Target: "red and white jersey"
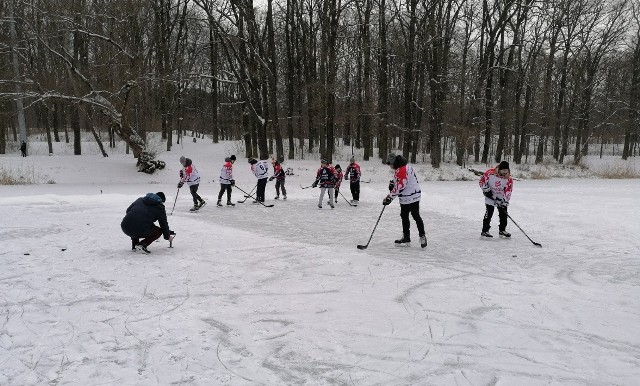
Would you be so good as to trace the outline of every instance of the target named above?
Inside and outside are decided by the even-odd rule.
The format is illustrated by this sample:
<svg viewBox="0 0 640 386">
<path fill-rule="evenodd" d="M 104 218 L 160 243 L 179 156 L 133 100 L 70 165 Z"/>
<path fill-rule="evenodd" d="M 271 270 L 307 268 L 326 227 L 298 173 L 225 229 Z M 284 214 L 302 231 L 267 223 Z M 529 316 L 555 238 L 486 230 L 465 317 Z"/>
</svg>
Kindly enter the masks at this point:
<svg viewBox="0 0 640 386">
<path fill-rule="evenodd" d="M 197 170 L 190 159 L 187 158 L 185 164 L 183 168 L 183 177 L 181 178 L 181 182 L 185 183 L 189 186 L 199 184 L 201 178 Z"/>
<path fill-rule="evenodd" d="M 513 186 L 513 181 L 511 177 L 505 178 L 499 176 L 497 167 L 487 170 L 479 180 L 479 185 L 481 189 L 486 190 L 488 187 L 492 192 L 494 198 L 501 199 L 508 203 L 512 194 Z M 490 205 L 494 205 L 496 200 L 485 197 L 485 204 Z"/>
<path fill-rule="evenodd" d="M 360 181 L 361 175 L 361 171 L 360 167 L 357 163 L 353 162 L 347 168 L 345 174 L 345 179 L 348 180 L 353 183 Z"/>
<path fill-rule="evenodd" d="M 251 165 L 251 170 L 258 180 L 259 179 L 263 179 L 268 177 L 268 170 L 269 172 L 268 164 L 266 160 L 260 160 L 255 164 Z"/>
<path fill-rule="evenodd" d="M 230 161 L 226 161 L 220 171 L 219 182 L 222 184 L 231 184 L 231 180 L 233 179 L 233 175 L 232 170 L 233 165 Z"/>
<path fill-rule="evenodd" d="M 401 166 L 395 170 L 394 177 L 394 189 L 390 191 L 389 196 L 393 198 L 399 197 L 399 204 L 409 204 L 420 201 L 421 197 L 421 191 L 417 177 L 413 168 L 409 164 Z"/>
</svg>

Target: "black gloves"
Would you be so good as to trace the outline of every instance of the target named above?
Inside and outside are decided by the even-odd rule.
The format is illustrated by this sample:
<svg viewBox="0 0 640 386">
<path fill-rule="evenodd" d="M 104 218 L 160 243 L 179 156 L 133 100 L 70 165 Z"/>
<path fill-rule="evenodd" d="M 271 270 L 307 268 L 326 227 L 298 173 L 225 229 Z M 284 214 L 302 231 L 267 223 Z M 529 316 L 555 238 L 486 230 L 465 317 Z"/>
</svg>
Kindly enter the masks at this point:
<svg viewBox="0 0 640 386">
<path fill-rule="evenodd" d="M 235 186 L 235 180 L 233 179 L 230 180 L 231 186 Z"/>
<path fill-rule="evenodd" d="M 164 237 L 165 240 L 171 240 L 173 235 L 174 236 L 177 234 L 173 231 L 171 231 L 170 230 L 169 235 L 168 237 Z"/>
<path fill-rule="evenodd" d="M 390 180 L 388 187 L 389 191 L 392 191 L 395 187 L 395 182 L 392 178 L 392 180 Z"/>
<path fill-rule="evenodd" d="M 500 208 L 506 209 L 508 205 L 508 202 L 501 198 L 497 198 L 494 200 L 496 205 Z"/>
<path fill-rule="evenodd" d="M 177 186 L 179 190 L 184 184 L 182 181 L 180 181 Z"/>
<path fill-rule="evenodd" d="M 182 170 L 180 170 L 179 173 L 180 178 L 183 178 L 184 176 L 184 171 Z"/>
<path fill-rule="evenodd" d="M 389 205 L 392 201 L 393 200 L 392 197 L 388 196 L 383 200 L 382 204 L 386 206 L 387 205 Z"/>
<path fill-rule="evenodd" d="M 312 187 L 314 188 L 318 186 L 318 181 L 314 181 L 311 186 Z"/>
<path fill-rule="evenodd" d="M 493 199 L 493 193 L 490 189 L 484 190 L 483 188 L 483 195 L 488 198 L 491 199 Z"/>
<path fill-rule="evenodd" d="M 269 178 L 269 181 L 271 181 L 275 178 L 273 176 Z"/>
</svg>

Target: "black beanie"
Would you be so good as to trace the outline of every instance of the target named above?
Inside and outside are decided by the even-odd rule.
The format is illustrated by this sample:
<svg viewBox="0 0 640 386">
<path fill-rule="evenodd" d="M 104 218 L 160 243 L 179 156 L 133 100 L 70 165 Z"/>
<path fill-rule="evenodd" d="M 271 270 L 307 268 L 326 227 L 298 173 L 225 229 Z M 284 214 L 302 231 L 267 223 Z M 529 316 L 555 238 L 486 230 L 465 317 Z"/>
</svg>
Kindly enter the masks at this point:
<svg viewBox="0 0 640 386">
<path fill-rule="evenodd" d="M 510 169 L 509 164 L 507 161 L 503 161 L 499 163 L 498 170 L 501 170 Z"/>
<path fill-rule="evenodd" d="M 228 158 L 232 161 L 236 161 L 236 156 L 234 155 L 232 155 Z"/>
<path fill-rule="evenodd" d="M 164 193 L 162 192 L 157 192 L 156 195 L 160 197 L 162 202 L 164 203 L 166 201 L 166 197 Z"/>
</svg>

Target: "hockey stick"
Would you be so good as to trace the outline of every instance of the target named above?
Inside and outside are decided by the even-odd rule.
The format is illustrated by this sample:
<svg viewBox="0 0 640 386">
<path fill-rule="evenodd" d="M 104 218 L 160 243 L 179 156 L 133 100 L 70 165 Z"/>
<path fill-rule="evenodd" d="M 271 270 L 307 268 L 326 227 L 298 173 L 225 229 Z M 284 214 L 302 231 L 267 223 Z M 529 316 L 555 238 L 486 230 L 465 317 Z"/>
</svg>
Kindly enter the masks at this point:
<svg viewBox="0 0 640 386">
<path fill-rule="evenodd" d="M 301 189 L 306 189 L 314 187 L 312 185 L 304 187 L 301 185 L 300 186 Z"/>
<path fill-rule="evenodd" d="M 240 188 L 236 186 L 237 189 L 244 193 L 248 196 L 252 198 L 262 205 L 266 207 L 273 207 L 274 205 L 275 204 L 271 204 L 267 205 L 262 202 L 257 200 L 257 198 L 252 195 L 251 194 L 246 192 Z"/>
<path fill-rule="evenodd" d="M 367 249 L 375 231 L 386 207 L 388 206 L 384 205 L 380 214 L 373 229 L 370 237 L 366 245 L 357 245 L 357 248 L 361 250 Z"/>
<path fill-rule="evenodd" d="M 342 193 L 343 192 L 338 191 L 339 195 L 343 197 L 348 204 L 353 207 L 353 206 L 357 206 L 357 204 L 353 204 L 347 199 L 346 198 Z"/>
<path fill-rule="evenodd" d="M 175 198 L 172 210 L 170 214 L 171 215 L 173 214 L 177 200 L 178 195 L 180 190 L 180 188 L 178 188 Z"/>
<path fill-rule="evenodd" d="M 518 224 L 513 220 L 511 216 L 507 213 L 507 216 L 520 231 L 528 238 L 530 242 L 536 246 L 541 247 L 543 246 L 539 243 L 533 241 Z"/>
<path fill-rule="evenodd" d="M 249 198 L 251 193 L 256 189 L 257 185 L 256 186 L 255 185 L 251 191 L 252 192 L 248 194 L 247 195 L 245 191 L 245 193 L 244 200 L 240 201 L 236 201 L 239 203 L 243 203 Z M 240 190 L 242 191 L 241 188 Z"/>
</svg>

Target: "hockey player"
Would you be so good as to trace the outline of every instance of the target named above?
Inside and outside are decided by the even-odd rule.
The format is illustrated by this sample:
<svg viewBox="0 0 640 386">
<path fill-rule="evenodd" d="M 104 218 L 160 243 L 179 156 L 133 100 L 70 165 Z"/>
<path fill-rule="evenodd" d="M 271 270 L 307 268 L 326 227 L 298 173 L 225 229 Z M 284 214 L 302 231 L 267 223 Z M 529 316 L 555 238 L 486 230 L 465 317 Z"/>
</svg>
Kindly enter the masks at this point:
<svg viewBox="0 0 640 386">
<path fill-rule="evenodd" d="M 282 191 L 283 199 L 286 200 L 287 196 L 286 197 L 285 179 L 286 177 L 285 172 L 281 165 L 279 161 L 274 158 L 271 162 L 274 169 L 274 174 L 269 179 L 269 181 L 276 179 L 275 187 L 276 191 L 276 195 L 275 199 L 279 199 L 280 195 L 280 188 Z"/>
<path fill-rule="evenodd" d="M 336 183 L 334 189 L 334 204 L 337 204 L 339 200 L 338 199 L 339 191 L 344 174 L 343 173 L 340 165 L 338 164 L 334 167 L 337 174 Z"/>
<path fill-rule="evenodd" d="M 356 162 L 354 157 L 350 157 L 350 163 L 346 170 L 344 179 L 350 181 L 350 189 L 352 196 L 352 203 L 357 204 L 359 200 L 360 192 L 360 187 L 361 171 L 360 167 Z"/>
<path fill-rule="evenodd" d="M 326 160 L 322 158 L 321 162 L 321 166 L 317 172 L 316 179 L 311 186 L 315 188 L 320 184 L 320 194 L 318 203 L 318 207 L 322 209 L 322 203 L 325 192 L 328 190 L 329 204 L 332 209 L 334 208 L 333 198 L 335 197 L 333 192 L 337 177 L 337 173 L 334 167 Z"/>
<path fill-rule="evenodd" d="M 499 165 L 494 168 L 488 169 L 479 180 L 479 185 L 485 197 L 485 212 L 481 234 L 482 237 L 494 237 L 489 232 L 491 221 L 496 205 L 498 209 L 499 221 L 499 235 L 505 237 L 511 237 L 510 233 L 506 231 L 507 221 L 507 209 L 511 196 L 513 188 L 513 181 L 510 174 L 509 162 L 503 160 Z"/>
<path fill-rule="evenodd" d="M 191 159 L 181 156 L 180 158 L 180 162 L 183 168 L 180 172 L 181 181 L 178 184 L 178 189 L 180 189 L 185 183 L 189 186 L 190 192 L 192 196 L 194 204 L 193 208 L 190 209 L 193 213 L 203 207 L 206 203 L 197 193 L 199 185 L 200 180 L 200 176 L 197 170 L 193 164 Z"/>
<path fill-rule="evenodd" d="M 222 206 L 221 201 L 224 194 L 226 191 L 227 199 L 227 206 L 236 206 L 231 201 L 231 196 L 232 188 L 235 184 L 235 180 L 233 178 L 233 174 L 232 167 L 236 160 L 236 155 L 232 155 L 229 157 L 225 158 L 225 162 L 222 167 L 220 172 L 219 181 L 221 187 L 218 196 L 217 202 L 217 206 Z"/>
<path fill-rule="evenodd" d="M 421 197 L 421 191 L 417 177 L 413 168 L 402 155 L 388 154 L 386 162 L 394 171 L 394 177 L 389 187 L 391 191 L 383 201 L 383 205 L 389 205 L 397 195 L 399 199 L 400 207 L 400 214 L 402 222 L 403 234 L 401 238 L 395 241 L 396 244 L 404 244 L 410 242 L 410 226 L 409 215 L 411 215 L 416 223 L 419 233 L 421 248 L 427 247 L 427 242 L 424 225 L 423 221 L 420 214 L 419 205 Z"/>
<path fill-rule="evenodd" d="M 144 197 L 140 197 L 127 208 L 126 214 L 121 223 L 121 228 L 124 233 L 131 238 L 132 246 L 132 251 L 140 250 L 146 253 L 150 253 L 147 247 L 163 234 L 165 240 L 172 240 L 175 233 L 169 229 L 166 212 L 164 205 L 166 198 L 163 192 L 149 193 Z M 158 220 L 159 227 L 154 224 Z M 140 238 L 144 238 L 140 243 Z"/>
<path fill-rule="evenodd" d="M 265 200 L 265 192 L 266 184 L 268 180 L 268 172 L 269 170 L 268 165 L 265 159 L 262 159 L 259 161 L 254 158 L 250 158 L 249 162 L 251 165 L 251 170 L 258 180 L 257 182 L 256 197 L 256 201 L 253 202 L 256 203 L 262 202 L 263 204 Z"/>
</svg>

